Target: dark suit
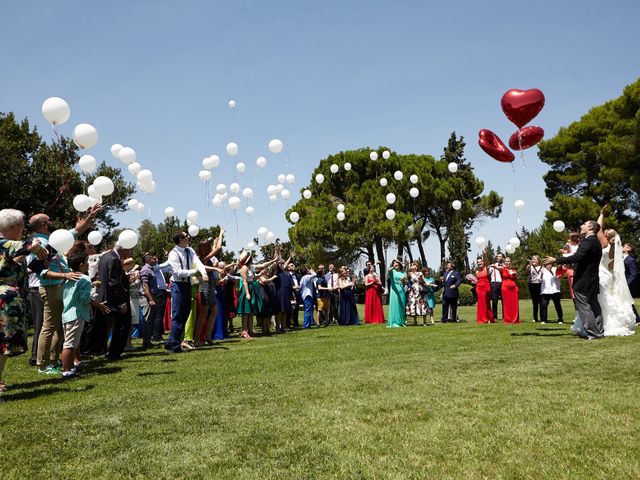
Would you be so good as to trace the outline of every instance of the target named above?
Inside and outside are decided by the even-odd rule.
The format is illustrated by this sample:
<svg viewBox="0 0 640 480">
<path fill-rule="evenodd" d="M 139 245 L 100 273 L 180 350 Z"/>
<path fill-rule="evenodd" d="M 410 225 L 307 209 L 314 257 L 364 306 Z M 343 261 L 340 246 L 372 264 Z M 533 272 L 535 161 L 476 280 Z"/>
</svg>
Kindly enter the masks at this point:
<svg viewBox="0 0 640 480">
<path fill-rule="evenodd" d="M 638 268 L 637 264 L 635 260 L 631 255 L 627 255 L 624 259 L 625 276 L 631 295 L 635 297 L 638 293 Z M 632 304 L 632 308 L 636 318 L 636 323 L 640 322 L 640 318 L 634 304 Z"/>
<path fill-rule="evenodd" d="M 300 295 L 300 289 L 294 289 L 293 287 L 297 285 L 298 287 L 300 284 L 300 278 L 294 272 L 289 272 L 291 280 L 292 293 L 295 299 L 295 305 L 287 311 L 286 324 L 288 328 L 299 328 L 299 319 L 298 321 L 299 307 L 300 303 L 302 303 L 302 299 Z"/>
<path fill-rule="evenodd" d="M 111 311 L 104 319 L 107 329 L 99 333 L 105 335 L 101 340 L 106 345 L 108 333 L 108 326 L 113 325 L 111 343 L 107 351 L 107 357 L 111 359 L 118 359 L 124 350 L 131 326 L 131 321 L 128 277 L 124 271 L 120 258 L 116 252 L 112 250 L 101 256 L 98 266 L 98 278 L 101 283 L 97 291 L 97 301 L 102 303 L 106 301 L 106 305 Z M 96 318 L 96 323 L 100 319 Z M 121 313 L 122 308 L 125 312 Z"/>
<path fill-rule="evenodd" d="M 575 296 L 574 300 L 575 306 L 589 338 L 601 338 L 604 334 L 601 308 L 597 298 L 599 290 L 599 266 L 602 255 L 602 248 L 597 237 L 595 234 L 588 236 L 581 241 L 575 254 L 557 259 L 557 264 L 576 264 L 573 287 Z"/>
<path fill-rule="evenodd" d="M 443 276 L 442 312 L 441 323 L 452 322 L 457 322 L 457 311 L 459 295 L 459 291 L 458 288 L 462 281 L 462 280 L 458 271 L 453 270 L 451 271 L 444 271 Z M 449 316 L 449 309 L 451 313 Z"/>
</svg>

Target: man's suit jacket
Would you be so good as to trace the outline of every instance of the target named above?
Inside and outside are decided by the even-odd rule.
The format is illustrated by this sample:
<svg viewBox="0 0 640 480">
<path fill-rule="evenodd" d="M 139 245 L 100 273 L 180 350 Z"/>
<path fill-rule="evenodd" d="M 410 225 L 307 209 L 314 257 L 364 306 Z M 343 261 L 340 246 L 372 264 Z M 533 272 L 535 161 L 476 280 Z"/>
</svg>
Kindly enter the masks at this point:
<svg viewBox="0 0 640 480">
<path fill-rule="evenodd" d="M 599 277 L 598 272 L 602 254 L 602 248 L 596 234 L 588 236 L 581 241 L 576 252 L 572 255 L 556 259 L 558 264 L 575 264 L 573 289 L 577 292 L 587 294 L 597 294 L 599 291 Z"/>
<path fill-rule="evenodd" d="M 121 260 L 115 252 L 112 250 L 101 256 L 98 266 L 98 278 L 101 284 L 97 291 L 99 303 L 106 301 L 107 307 L 113 312 L 117 311 L 124 305 L 129 305 L 129 280 L 122 266 Z"/>
<path fill-rule="evenodd" d="M 459 298 L 459 292 L 458 288 L 462 281 L 459 272 L 455 270 L 450 271 L 445 271 L 443 274 L 443 291 L 442 293 L 443 297 L 452 298 Z M 455 288 L 451 288 L 451 286 L 455 286 Z"/>
<path fill-rule="evenodd" d="M 626 280 L 629 287 L 630 291 L 633 296 L 637 296 L 638 284 L 638 267 L 636 262 L 634 258 L 629 254 L 624 260 L 625 274 Z"/>
</svg>

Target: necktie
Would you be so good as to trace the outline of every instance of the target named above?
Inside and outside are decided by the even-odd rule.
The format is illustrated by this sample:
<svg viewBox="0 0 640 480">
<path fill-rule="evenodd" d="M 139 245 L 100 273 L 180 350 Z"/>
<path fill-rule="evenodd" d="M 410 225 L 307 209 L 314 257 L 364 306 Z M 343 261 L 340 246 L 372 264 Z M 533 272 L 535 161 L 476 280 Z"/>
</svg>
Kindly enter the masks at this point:
<svg viewBox="0 0 640 480">
<path fill-rule="evenodd" d="M 190 261 L 191 263 L 190 256 L 190 252 L 188 248 L 185 248 L 186 265 L 186 269 L 189 270 L 190 268 Z"/>
<path fill-rule="evenodd" d="M 330 286 L 331 286 L 332 289 L 334 286 L 334 279 L 333 274 L 330 274 L 331 282 Z"/>
</svg>

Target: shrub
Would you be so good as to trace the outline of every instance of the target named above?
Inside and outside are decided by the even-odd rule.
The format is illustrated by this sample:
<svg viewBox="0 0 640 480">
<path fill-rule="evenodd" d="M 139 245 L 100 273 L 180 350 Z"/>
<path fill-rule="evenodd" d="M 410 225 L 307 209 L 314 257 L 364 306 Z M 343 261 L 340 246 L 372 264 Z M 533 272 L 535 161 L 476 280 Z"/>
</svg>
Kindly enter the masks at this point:
<svg viewBox="0 0 640 480">
<path fill-rule="evenodd" d="M 476 304 L 477 299 L 472 291 L 473 287 L 468 284 L 461 284 L 459 287 L 459 305 L 464 306 L 471 306 Z"/>
</svg>

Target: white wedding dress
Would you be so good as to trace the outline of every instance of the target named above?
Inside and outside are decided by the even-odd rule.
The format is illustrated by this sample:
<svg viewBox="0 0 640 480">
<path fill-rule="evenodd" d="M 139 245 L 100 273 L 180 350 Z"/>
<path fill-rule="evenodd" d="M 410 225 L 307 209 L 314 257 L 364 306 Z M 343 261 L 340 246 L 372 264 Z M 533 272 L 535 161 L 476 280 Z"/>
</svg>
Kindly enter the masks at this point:
<svg viewBox="0 0 640 480">
<path fill-rule="evenodd" d="M 613 261 L 613 269 L 609 269 L 610 257 L 609 259 L 610 246 L 605 247 L 602 251 L 602 255 L 599 267 L 599 290 L 598 299 L 602 312 L 604 336 L 627 336 L 635 334 L 635 316 L 632 309 L 634 300 L 630 293 L 625 276 L 621 241 L 617 234 L 615 240 L 615 251 Z M 587 336 L 586 332 L 578 315 L 576 315 L 576 319 L 571 329 L 578 335 Z"/>
</svg>

